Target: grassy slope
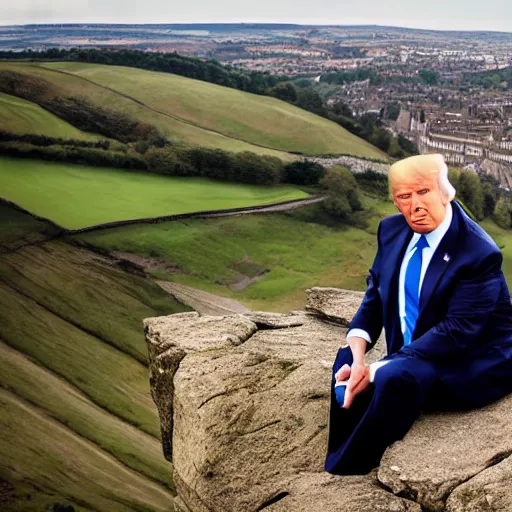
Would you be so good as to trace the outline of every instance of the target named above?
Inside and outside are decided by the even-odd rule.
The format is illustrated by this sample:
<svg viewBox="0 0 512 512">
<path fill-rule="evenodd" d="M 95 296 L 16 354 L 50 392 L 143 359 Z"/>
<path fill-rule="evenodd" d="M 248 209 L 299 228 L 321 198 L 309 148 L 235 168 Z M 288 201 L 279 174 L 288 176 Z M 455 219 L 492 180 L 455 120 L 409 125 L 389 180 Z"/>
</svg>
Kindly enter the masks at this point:
<svg viewBox="0 0 512 512">
<path fill-rule="evenodd" d="M 330 153 L 349 153 L 363 156 L 387 159 L 387 155 L 368 143 L 356 137 L 334 123 L 275 99 L 246 93 L 206 83 L 172 75 L 128 68 L 95 65 L 88 68 L 86 64 L 62 63 L 35 64 L 3 61 L 0 65 L 0 70 L 10 70 L 45 79 L 54 85 L 56 94 L 64 96 L 82 96 L 98 106 L 124 112 L 139 120 L 153 125 L 162 133 L 173 140 L 195 145 L 218 148 L 230 151 L 249 151 L 276 156 L 284 160 L 295 159 L 286 151 L 300 151 L 307 154 Z M 98 80 L 112 90 L 74 75 L 71 71 L 79 73 L 93 71 L 98 74 L 91 80 Z M 172 87 L 181 87 L 174 93 Z M 65 73 L 59 72 L 59 68 L 66 69 Z"/>
<path fill-rule="evenodd" d="M 78 63 L 47 63 L 46 67 L 73 73 L 140 100 L 152 108 L 162 111 L 202 127 L 219 132 L 225 135 L 263 146 L 286 151 L 300 151 L 308 154 L 343 153 L 380 158 L 387 157 L 381 151 L 332 122 L 274 98 L 256 95 L 180 76 L 131 68 Z"/>
<path fill-rule="evenodd" d="M 149 226 L 135 226 L 89 234 L 81 236 L 91 243 L 102 247 L 134 252 L 170 260 L 182 268 L 182 273 L 171 276 L 158 276 L 238 299 L 253 309 L 283 311 L 303 307 L 305 299 L 304 290 L 313 285 L 336 286 L 345 288 L 360 289 L 364 286 L 364 277 L 373 257 L 376 219 L 368 231 L 354 228 L 337 228 L 304 221 L 295 213 L 250 216 L 231 218 L 175 222 Z M 234 267 L 245 259 L 270 271 L 264 278 L 252 284 L 242 292 L 233 293 L 224 283 L 234 282 L 240 277 Z M 377 205 L 380 212 L 387 208 L 386 202 Z"/>
<path fill-rule="evenodd" d="M 186 284 L 222 295 L 235 298 L 253 309 L 284 311 L 304 307 L 305 297 L 304 290 L 312 286 L 332 286 L 362 290 L 365 286 L 365 276 L 375 254 L 375 234 L 379 219 L 395 212 L 391 203 L 378 201 L 373 204 L 375 211 L 366 230 L 351 228 L 336 228 L 303 221 L 299 213 L 204 220 L 168 223 L 150 226 L 135 226 L 82 235 L 89 242 L 105 248 L 112 248 L 169 260 L 180 266 L 182 273 L 172 275 L 158 274 L 158 277 Z M 241 278 L 234 267 L 246 258 L 260 267 L 271 271 L 241 292 L 232 292 L 226 285 Z M 503 248 L 505 260 L 503 268 L 512 287 L 512 232 L 501 231 L 492 222 L 484 226 Z"/>
<path fill-rule="evenodd" d="M 1 124 L 0 128 L 4 131 L 21 134 L 31 134 L 44 135 L 57 138 L 72 139 L 95 141 L 100 138 L 95 135 L 81 131 L 58 117 L 45 110 L 38 105 L 29 101 L 2 93 L 0 93 L 0 114 Z"/>
<path fill-rule="evenodd" d="M 2 440 L 0 451 L 3 468 L 13 468 L 6 477 L 15 484 L 18 478 L 25 487 L 28 483 L 36 488 L 44 486 L 46 493 L 50 493 L 70 499 L 74 503 L 96 510 L 103 510 L 111 512 L 123 512 L 134 511 L 147 512 L 172 510 L 172 499 L 170 493 L 157 484 L 126 468 L 116 460 L 102 451 L 94 444 L 83 439 L 61 424 L 34 407 L 27 405 L 14 394 L 5 390 L 0 390 L 0 406 L 2 410 L 0 425 Z M 19 502 L 11 510 L 23 510 L 23 504 Z"/>
<path fill-rule="evenodd" d="M 265 187 L 221 182 L 197 178 L 168 177 L 154 174 L 40 161 L 0 157 L 0 189 L 3 196 L 26 209 L 68 228 L 78 228 L 113 221 L 237 207 L 272 203 L 306 197 L 305 193 L 291 186 Z"/>
<path fill-rule="evenodd" d="M 163 134 L 173 140 L 195 145 L 217 148 L 233 152 L 250 151 L 255 153 L 276 156 L 284 160 L 291 160 L 295 158 L 286 152 L 263 148 L 249 143 L 231 138 L 184 122 L 169 116 L 161 114 L 115 92 L 86 81 L 77 76 L 61 73 L 29 63 L 19 63 L 0 61 L 0 70 L 13 71 L 45 79 L 54 85 L 56 93 L 61 96 L 85 96 L 89 101 L 98 106 L 123 112 L 139 120 L 153 125 Z"/>
<path fill-rule="evenodd" d="M 171 485 L 170 468 L 161 455 L 157 414 L 149 395 L 148 372 L 144 364 L 146 353 L 141 324 L 141 318 L 181 311 L 185 309 L 147 279 L 127 274 L 97 255 L 61 242 L 53 241 L 0 255 L 0 380 L 2 413 L 0 423 L 0 456 L 3 461 L 0 478 L 15 487 L 12 495 L 2 506 L 2 510 L 42 510 L 51 502 L 70 502 L 80 510 L 171 510 L 171 492 L 163 486 Z M 2 205 L 1 212 L 0 247 L 6 239 L 10 243 L 17 234 L 25 238 L 31 229 L 40 230 L 42 224 Z"/>
<path fill-rule="evenodd" d="M 503 270 L 507 279 L 509 288 L 512 293 L 512 231 L 502 229 L 493 222 L 487 219 L 482 223 L 482 227 L 490 234 L 502 251 L 503 257 Z"/>
</svg>

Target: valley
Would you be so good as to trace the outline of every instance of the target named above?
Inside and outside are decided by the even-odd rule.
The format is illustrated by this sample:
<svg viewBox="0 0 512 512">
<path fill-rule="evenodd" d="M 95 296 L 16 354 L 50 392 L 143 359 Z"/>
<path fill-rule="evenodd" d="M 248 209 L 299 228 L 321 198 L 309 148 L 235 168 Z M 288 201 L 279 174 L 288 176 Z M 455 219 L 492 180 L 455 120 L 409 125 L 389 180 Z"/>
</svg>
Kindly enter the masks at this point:
<svg viewBox="0 0 512 512">
<path fill-rule="evenodd" d="M 67 505 L 80 512 L 172 511 L 172 465 L 163 458 L 157 412 L 149 392 L 147 355 L 142 319 L 192 310 L 188 303 L 212 312 L 259 310 L 282 312 L 303 308 L 306 288 L 323 285 L 362 291 L 376 248 L 375 236 L 380 219 L 397 211 L 388 198 L 386 174 L 373 172 L 390 162 L 387 154 L 331 121 L 273 97 L 258 95 L 177 75 L 118 66 L 72 62 L 0 62 L 0 199 L 0 247 L 0 408 L 0 456 L 4 462 L 0 470 L 1 508 L 7 512 L 53 510 Z M 503 251 L 506 279 L 512 287 L 512 231 L 498 225 L 493 207 L 501 200 L 489 183 L 482 185 L 474 175 L 451 169 L 463 199 Z M 368 166 L 353 175 L 347 168 L 334 166 L 328 181 L 323 156 L 353 155 L 337 163 L 363 162 Z M 142 218 L 149 222 L 76 233 L 68 231 Z M 154 218 L 205 211 L 213 211 L 207 218 L 183 218 L 153 223 Z M 221 213 L 225 209 L 257 207 L 296 200 L 300 203 L 256 211 Z"/>
</svg>

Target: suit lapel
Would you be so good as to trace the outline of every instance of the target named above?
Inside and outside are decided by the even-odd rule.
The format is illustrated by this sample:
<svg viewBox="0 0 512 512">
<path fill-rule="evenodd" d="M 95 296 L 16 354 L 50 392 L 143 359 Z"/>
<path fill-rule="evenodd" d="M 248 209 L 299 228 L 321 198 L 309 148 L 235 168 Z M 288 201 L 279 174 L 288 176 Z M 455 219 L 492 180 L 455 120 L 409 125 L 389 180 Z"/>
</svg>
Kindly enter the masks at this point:
<svg viewBox="0 0 512 512">
<path fill-rule="evenodd" d="M 427 305 L 432 298 L 436 288 L 440 280 L 450 264 L 455 257 L 458 237 L 458 215 L 457 206 L 453 204 L 453 218 L 450 227 L 441 241 L 432 258 L 429 265 L 422 284 L 420 298 L 418 323 Z"/>
</svg>

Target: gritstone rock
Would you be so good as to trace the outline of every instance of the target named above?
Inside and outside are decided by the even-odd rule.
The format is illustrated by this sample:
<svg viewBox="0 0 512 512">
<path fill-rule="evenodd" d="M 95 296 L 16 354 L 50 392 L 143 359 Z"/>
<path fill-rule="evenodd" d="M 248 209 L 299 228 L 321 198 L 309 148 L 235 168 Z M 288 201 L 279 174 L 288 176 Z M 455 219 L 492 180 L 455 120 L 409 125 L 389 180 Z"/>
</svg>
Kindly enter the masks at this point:
<svg viewBox="0 0 512 512">
<path fill-rule="evenodd" d="M 511 503 L 512 491 L 500 488 L 510 483 L 510 464 L 502 459 L 512 451 L 511 436 L 510 397 L 479 411 L 431 415 L 420 418 L 408 435 L 388 450 L 377 473 L 359 477 L 334 477 L 322 471 L 326 448 L 331 364 L 339 346 L 345 344 L 346 327 L 360 303 L 361 294 L 344 290 L 314 288 L 309 291 L 307 312 L 293 312 L 287 315 L 259 312 L 215 317 L 186 313 L 144 320 L 146 337 L 149 346 L 151 391 L 159 412 L 165 456 L 173 462 L 173 478 L 178 494 L 174 506 L 181 512 L 215 512 L 300 511 L 321 510 L 325 512 L 419 512 L 423 509 L 455 512 L 485 510 L 498 511 L 497 505 Z M 386 349 L 381 339 L 368 355 L 368 362 L 380 359 Z M 478 509 L 483 500 L 499 504 Z"/>
</svg>

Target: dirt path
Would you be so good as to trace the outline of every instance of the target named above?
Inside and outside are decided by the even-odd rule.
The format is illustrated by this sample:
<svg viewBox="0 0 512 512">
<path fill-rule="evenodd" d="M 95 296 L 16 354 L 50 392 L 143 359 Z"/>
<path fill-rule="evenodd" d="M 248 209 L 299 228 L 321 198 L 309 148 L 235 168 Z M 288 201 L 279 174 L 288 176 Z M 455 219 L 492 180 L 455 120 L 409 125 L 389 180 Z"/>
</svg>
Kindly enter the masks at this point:
<svg viewBox="0 0 512 512">
<path fill-rule="evenodd" d="M 222 297 L 221 296 L 206 292 L 181 284 L 164 281 L 157 281 L 155 282 L 181 302 L 189 306 L 202 315 L 213 315 L 218 316 L 227 315 L 235 313 L 245 313 L 251 311 L 236 300 Z"/>
</svg>

